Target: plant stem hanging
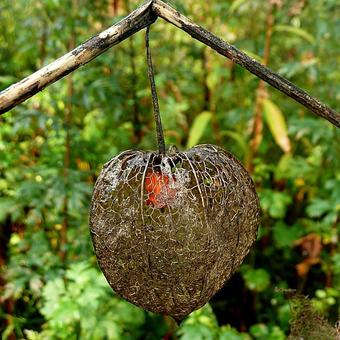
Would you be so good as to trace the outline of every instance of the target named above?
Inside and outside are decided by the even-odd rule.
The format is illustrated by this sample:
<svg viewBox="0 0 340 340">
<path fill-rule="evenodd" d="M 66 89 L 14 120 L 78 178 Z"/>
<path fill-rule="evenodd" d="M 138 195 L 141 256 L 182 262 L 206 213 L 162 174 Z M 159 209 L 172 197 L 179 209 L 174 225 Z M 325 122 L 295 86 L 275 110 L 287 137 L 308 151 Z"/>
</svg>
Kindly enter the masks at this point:
<svg viewBox="0 0 340 340">
<path fill-rule="evenodd" d="M 148 71 L 148 76 L 150 84 L 151 90 L 153 108 L 157 134 L 158 149 L 160 154 L 165 155 L 165 146 L 164 137 L 161 119 L 160 114 L 158 99 L 155 82 L 154 77 L 154 72 L 151 53 L 149 40 L 150 32 L 150 25 L 146 29 L 146 34 L 145 38 L 146 46 L 147 61 Z"/>
</svg>

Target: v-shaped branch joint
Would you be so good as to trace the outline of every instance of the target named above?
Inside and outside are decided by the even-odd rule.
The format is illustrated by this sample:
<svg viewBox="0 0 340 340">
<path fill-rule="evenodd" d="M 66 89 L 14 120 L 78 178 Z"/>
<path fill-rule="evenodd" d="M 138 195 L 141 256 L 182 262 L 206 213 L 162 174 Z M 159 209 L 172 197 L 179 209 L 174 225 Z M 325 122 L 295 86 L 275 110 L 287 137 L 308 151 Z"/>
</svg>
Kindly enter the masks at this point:
<svg viewBox="0 0 340 340">
<path fill-rule="evenodd" d="M 327 120 L 336 126 L 340 128 L 340 114 L 283 77 L 272 71 L 243 52 L 192 21 L 167 4 L 160 0 L 152 0 L 145 3 L 119 22 L 79 46 L 70 52 L 17 83 L 14 84 L 0 93 L 0 114 L 4 113 L 32 96 L 54 82 L 95 58 L 113 46 L 119 43 L 140 30 L 152 24 L 160 17 L 191 35 L 195 39 L 210 47 L 221 55 L 230 59 L 234 62 L 243 67 L 272 86 L 298 102 L 317 115 Z"/>
</svg>

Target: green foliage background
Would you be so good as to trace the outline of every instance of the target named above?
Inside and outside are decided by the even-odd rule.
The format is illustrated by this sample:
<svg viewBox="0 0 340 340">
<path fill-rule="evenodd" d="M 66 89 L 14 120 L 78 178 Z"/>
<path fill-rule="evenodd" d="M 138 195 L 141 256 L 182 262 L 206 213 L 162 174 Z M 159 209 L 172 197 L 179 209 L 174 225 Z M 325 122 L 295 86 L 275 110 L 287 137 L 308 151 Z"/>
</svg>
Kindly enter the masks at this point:
<svg viewBox="0 0 340 340">
<path fill-rule="evenodd" d="M 252 173 L 260 197 L 263 214 L 258 240 L 244 264 L 211 303 L 193 314 L 176 330 L 169 319 L 143 311 L 114 295 L 97 266 L 88 229 L 88 207 L 94 182 L 103 164 L 119 152 L 128 148 L 156 149 L 156 142 L 145 60 L 144 32 L 139 32 L 66 78 L 61 80 L 0 118 L 0 330 L 4 339 L 170 339 L 285 339 L 289 333 L 291 313 L 289 302 L 274 287 L 295 289 L 311 298 L 313 306 L 333 324 L 339 316 L 340 257 L 338 245 L 340 200 L 340 135 L 337 129 L 272 88 L 268 88 L 266 103 L 263 107 L 264 128 L 262 141 L 254 157 Z M 250 141 L 259 79 L 210 50 L 181 31 L 159 19 L 150 32 L 161 111 L 167 144 L 174 144 L 183 149 L 197 143 L 216 143 L 229 150 L 245 163 L 252 151 Z M 2 0 L 0 4 L 0 90 L 5 88 L 67 52 L 73 41 L 77 45 L 117 21 L 140 3 L 136 1 Z M 334 108 L 339 109 L 340 90 L 339 49 L 340 34 L 339 7 L 336 0 L 286 0 L 275 11 L 269 66 Z M 258 0 L 210 1 L 172 1 L 175 7 L 216 34 L 258 59 L 263 59 L 268 2 Z M 291 149 L 288 153 L 281 141 L 287 145 L 287 137 Z"/>
</svg>

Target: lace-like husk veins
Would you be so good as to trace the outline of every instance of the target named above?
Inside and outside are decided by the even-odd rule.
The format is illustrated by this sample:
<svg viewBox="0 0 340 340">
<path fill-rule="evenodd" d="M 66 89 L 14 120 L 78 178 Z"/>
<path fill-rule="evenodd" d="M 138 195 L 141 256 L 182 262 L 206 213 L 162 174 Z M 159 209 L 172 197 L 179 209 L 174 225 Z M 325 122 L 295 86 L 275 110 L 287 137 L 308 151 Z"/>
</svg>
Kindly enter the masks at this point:
<svg viewBox="0 0 340 340">
<path fill-rule="evenodd" d="M 258 200 L 251 178 L 238 160 L 228 152 L 211 145 L 201 145 L 184 152 L 173 152 L 163 156 L 153 152 L 127 151 L 114 158 L 104 166 L 95 186 L 90 213 L 90 226 L 97 257 L 100 265 L 109 283 L 115 291 L 129 301 L 150 311 L 172 315 L 179 318 L 204 305 L 224 283 L 241 263 L 255 239 L 259 221 L 259 209 Z"/>
</svg>

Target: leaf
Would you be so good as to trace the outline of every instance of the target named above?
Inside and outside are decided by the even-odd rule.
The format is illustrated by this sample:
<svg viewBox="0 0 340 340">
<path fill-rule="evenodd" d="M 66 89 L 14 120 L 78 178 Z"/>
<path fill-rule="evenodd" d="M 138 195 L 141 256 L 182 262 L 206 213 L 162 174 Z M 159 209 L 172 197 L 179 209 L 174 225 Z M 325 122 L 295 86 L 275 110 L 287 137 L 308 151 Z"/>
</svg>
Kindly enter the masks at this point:
<svg viewBox="0 0 340 340">
<path fill-rule="evenodd" d="M 232 139 L 237 142 L 237 143 L 245 154 L 246 154 L 248 147 L 247 143 L 244 136 L 240 133 L 234 131 L 228 130 L 220 132 L 222 136 L 225 136 L 229 137 Z"/>
<path fill-rule="evenodd" d="M 291 204 L 292 201 L 291 196 L 283 192 L 277 192 L 267 189 L 259 193 L 260 201 L 263 211 L 267 212 L 271 217 L 276 218 L 284 218 L 285 215 L 289 204 Z"/>
<path fill-rule="evenodd" d="M 0 83 L 2 83 L 6 85 L 7 87 L 10 84 L 15 82 L 19 80 L 15 77 L 10 75 L 3 75 L 1 76 L 0 77 Z"/>
<path fill-rule="evenodd" d="M 333 270 L 335 274 L 340 274 L 340 253 L 336 254 L 335 254 L 331 257 L 333 268 Z"/>
<path fill-rule="evenodd" d="M 264 117 L 276 143 L 280 146 L 283 151 L 287 153 L 291 151 L 291 144 L 288 135 L 287 127 L 284 115 L 276 104 L 275 104 L 269 99 L 264 99 L 263 102 Z"/>
<path fill-rule="evenodd" d="M 264 324 L 254 324 L 256 325 L 252 325 L 250 329 L 250 333 L 257 338 L 264 337 L 264 336 L 268 336 L 269 332 L 268 327 Z"/>
<path fill-rule="evenodd" d="M 327 212 L 331 210 L 332 208 L 331 202 L 322 199 L 316 198 L 311 202 L 313 203 L 309 204 L 306 210 L 308 216 L 313 218 L 317 217 L 321 217 L 323 215 Z"/>
<path fill-rule="evenodd" d="M 217 87 L 221 80 L 221 76 L 220 73 L 216 72 L 211 72 L 207 75 L 207 79 L 206 80 L 208 88 L 212 91 L 214 91 L 216 87 Z"/>
<path fill-rule="evenodd" d="M 270 276 L 268 272 L 264 269 L 260 268 L 261 269 L 253 269 L 249 266 L 247 265 L 243 265 L 245 266 L 241 267 L 241 272 L 246 285 L 248 289 L 259 292 L 266 290 L 267 288 L 270 284 Z"/>
<path fill-rule="evenodd" d="M 273 238 L 278 248 L 291 247 L 296 240 L 300 237 L 302 236 L 303 230 L 300 226 L 297 225 L 291 226 L 286 225 L 283 221 L 278 221 L 273 227 Z"/>
<path fill-rule="evenodd" d="M 206 304 L 205 306 L 197 310 L 190 314 L 188 318 L 183 322 L 177 332 L 181 339 L 187 340 L 198 339 L 203 339 L 210 340 L 216 339 L 218 330 L 218 326 L 216 318 L 212 309 L 210 305 Z"/>
<path fill-rule="evenodd" d="M 315 38 L 310 34 L 304 30 L 300 28 L 292 26 L 286 25 L 277 25 L 273 27 L 273 32 L 279 32 L 295 34 L 295 35 L 300 37 L 309 42 L 312 44 L 315 44 L 316 42 Z"/>
<path fill-rule="evenodd" d="M 297 272 L 300 277 L 305 277 L 308 273 L 311 267 L 321 262 L 320 256 L 323 246 L 321 240 L 321 236 L 315 233 L 311 233 L 294 242 L 295 245 L 300 247 L 302 254 L 307 254 L 302 261 L 296 265 Z"/>
<path fill-rule="evenodd" d="M 290 154 L 283 154 L 278 163 L 275 170 L 275 177 L 277 180 L 284 179 L 290 179 L 294 180 L 297 185 L 299 180 L 304 180 L 308 179 L 308 182 L 312 182 L 315 176 L 315 172 L 313 167 L 303 158 L 299 156 L 294 156 L 294 157 Z"/>
<path fill-rule="evenodd" d="M 9 214 L 10 215 L 16 208 L 17 210 L 14 199 L 13 199 L 9 197 L 1 197 L 0 200 L 0 222 L 3 222 Z"/>
<path fill-rule="evenodd" d="M 240 333 L 235 329 L 230 326 L 231 325 L 225 325 L 227 326 L 223 326 L 220 328 L 220 332 L 218 340 L 249 340 L 251 339 L 249 335 L 245 333 Z"/>
<path fill-rule="evenodd" d="M 194 121 L 190 130 L 187 144 L 187 148 L 190 148 L 197 144 L 202 136 L 207 125 L 211 119 L 212 115 L 211 112 L 205 111 L 195 117 Z"/>
<path fill-rule="evenodd" d="M 233 14 L 236 10 L 237 12 L 238 8 L 242 6 L 247 0 L 237 0 L 233 1 L 233 2 L 229 8 L 228 12 L 231 14 Z"/>
<path fill-rule="evenodd" d="M 254 336 L 256 340 L 282 340 L 286 339 L 286 337 L 283 331 L 277 326 L 266 325 L 261 323 L 262 324 L 256 324 L 251 326 L 250 329 L 250 334 Z"/>
</svg>

